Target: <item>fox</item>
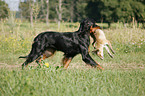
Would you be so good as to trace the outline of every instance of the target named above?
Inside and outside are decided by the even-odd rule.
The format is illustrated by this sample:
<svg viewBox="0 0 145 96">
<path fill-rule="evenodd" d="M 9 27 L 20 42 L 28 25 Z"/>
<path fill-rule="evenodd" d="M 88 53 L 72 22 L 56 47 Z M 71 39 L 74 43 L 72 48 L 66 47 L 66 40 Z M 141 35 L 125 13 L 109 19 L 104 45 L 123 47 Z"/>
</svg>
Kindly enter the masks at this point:
<svg viewBox="0 0 145 96">
<path fill-rule="evenodd" d="M 114 55 L 115 53 L 115 51 L 113 49 L 111 44 L 109 40 L 107 40 L 105 35 L 103 31 L 102 31 L 100 27 L 94 27 L 92 28 L 91 26 L 90 30 L 91 36 L 93 39 L 93 41 L 92 46 L 93 46 L 95 50 L 91 51 L 96 54 L 97 54 L 98 57 L 101 57 L 99 58 L 103 60 L 104 59 L 103 50 L 104 46 L 107 51 L 110 57 L 113 58 L 113 56 L 110 52 L 109 49 L 110 47 L 110 49 Z"/>
</svg>

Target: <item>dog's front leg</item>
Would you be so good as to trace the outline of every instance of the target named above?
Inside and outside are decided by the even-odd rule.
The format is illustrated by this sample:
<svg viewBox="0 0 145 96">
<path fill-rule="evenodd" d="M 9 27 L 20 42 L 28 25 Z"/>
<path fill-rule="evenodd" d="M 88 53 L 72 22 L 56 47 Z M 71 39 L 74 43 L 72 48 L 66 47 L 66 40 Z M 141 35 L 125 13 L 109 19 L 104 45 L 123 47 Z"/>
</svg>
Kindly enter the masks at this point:
<svg viewBox="0 0 145 96">
<path fill-rule="evenodd" d="M 84 47 L 81 48 L 81 53 L 83 61 L 87 64 L 91 65 L 93 67 L 97 67 L 99 69 L 104 70 L 104 68 L 103 68 L 98 64 L 100 63 L 95 62 L 89 54 L 87 49 Z"/>
</svg>

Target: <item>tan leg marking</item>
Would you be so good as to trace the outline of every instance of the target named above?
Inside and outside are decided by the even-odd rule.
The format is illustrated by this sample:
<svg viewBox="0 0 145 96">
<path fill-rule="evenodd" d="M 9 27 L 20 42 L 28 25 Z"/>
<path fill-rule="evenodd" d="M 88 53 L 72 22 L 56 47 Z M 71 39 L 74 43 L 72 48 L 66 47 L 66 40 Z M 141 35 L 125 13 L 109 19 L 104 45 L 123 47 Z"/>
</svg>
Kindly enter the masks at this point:
<svg viewBox="0 0 145 96">
<path fill-rule="evenodd" d="M 70 56 L 69 58 L 65 57 L 64 57 L 62 62 L 63 62 L 64 69 L 65 67 L 67 69 L 69 65 L 70 61 L 71 63 L 72 58 Z"/>
<path fill-rule="evenodd" d="M 99 65 L 95 66 L 100 70 L 104 70 L 105 69 L 101 67 L 99 63 L 95 62 Z"/>
</svg>

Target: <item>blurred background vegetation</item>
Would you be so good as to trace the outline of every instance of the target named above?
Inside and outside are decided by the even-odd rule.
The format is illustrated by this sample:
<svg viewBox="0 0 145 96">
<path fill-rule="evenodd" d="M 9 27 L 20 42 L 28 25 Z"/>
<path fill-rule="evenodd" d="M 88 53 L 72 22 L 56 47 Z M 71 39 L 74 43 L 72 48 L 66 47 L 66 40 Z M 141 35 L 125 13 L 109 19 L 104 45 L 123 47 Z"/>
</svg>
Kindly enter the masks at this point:
<svg viewBox="0 0 145 96">
<path fill-rule="evenodd" d="M 15 12 L 14 13 L 16 18 L 20 18 L 23 21 L 27 20 L 31 22 L 31 26 L 33 26 L 33 22 L 37 22 L 39 21 L 46 22 L 46 23 L 49 27 L 49 23 L 52 22 L 56 22 L 58 23 L 58 27 L 60 27 L 60 22 L 80 22 L 82 19 L 87 17 L 92 18 L 96 20 L 96 22 L 107 23 L 109 28 L 111 25 L 111 23 L 117 22 L 121 22 L 125 25 L 126 23 L 130 24 L 131 23 L 137 23 L 137 25 L 142 24 L 143 26 L 142 26 L 144 29 L 145 25 L 144 26 L 145 19 L 145 0 L 20 0 L 19 6 L 19 10 Z M 1 19 L 6 18 L 8 18 L 10 14 L 10 10 L 5 2 L 5 0 L 0 0 L 0 17 Z"/>
</svg>

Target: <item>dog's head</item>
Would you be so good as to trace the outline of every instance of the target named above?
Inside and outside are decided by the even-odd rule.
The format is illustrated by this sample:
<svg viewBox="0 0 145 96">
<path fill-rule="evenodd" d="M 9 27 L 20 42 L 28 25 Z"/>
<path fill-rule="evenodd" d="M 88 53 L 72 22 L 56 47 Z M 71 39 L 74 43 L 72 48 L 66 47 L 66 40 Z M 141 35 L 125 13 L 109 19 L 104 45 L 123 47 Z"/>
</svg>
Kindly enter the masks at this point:
<svg viewBox="0 0 145 96">
<path fill-rule="evenodd" d="M 82 20 L 82 23 L 81 21 L 79 31 L 83 32 L 87 32 L 91 30 L 89 29 L 94 26 L 95 26 L 95 21 L 92 19 L 87 18 L 87 19 Z"/>
</svg>

